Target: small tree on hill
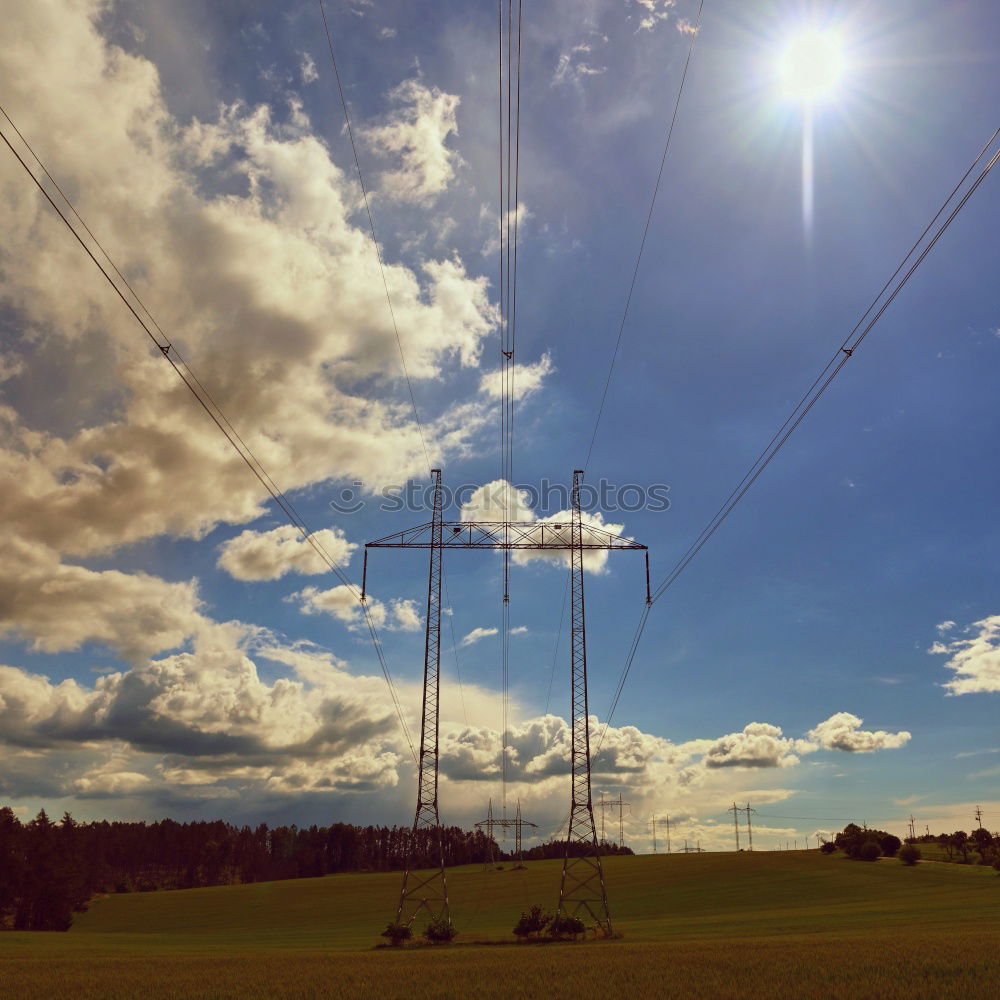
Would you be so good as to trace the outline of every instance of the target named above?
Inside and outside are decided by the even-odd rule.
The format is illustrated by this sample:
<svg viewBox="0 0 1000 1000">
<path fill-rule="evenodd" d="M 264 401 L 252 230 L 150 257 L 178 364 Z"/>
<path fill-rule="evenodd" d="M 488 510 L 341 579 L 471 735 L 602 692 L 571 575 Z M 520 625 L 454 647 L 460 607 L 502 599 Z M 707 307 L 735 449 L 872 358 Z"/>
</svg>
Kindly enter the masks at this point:
<svg viewBox="0 0 1000 1000">
<path fill-rule="evenodd" d="M 398 947 L 403 946 L 404 942 L 412 938 L 412 931 L 409 925 L 390 922 L 380 936 L 387 939 L 390 945 L 394 947 Z"/>
<path fill-rule="evenodd" d="M 911 843 L 907 843 L 900 848 L 897 856 L 906 866 L 914 866 L 922 856 L 920 849 L 915 845 Z"/>
<path fill-rule="evenodd" d="M 877 861 L 882 853 L 880 845 L 875 840 L 868 840 L 860 846 L 857 856 L 859 860 L 871 862 Z"/>
<path fill-rule="evenodd" d="M 821 853 L 826 854 L 831 854 L 837 850 L 836 845 L 831 842 L 827 841 L 823 842 L 820 848 Z"/>
<path fill-rule="evenodd" d="M 544 911 L 540 905 L 534 904 L 526 912 L 522 912 L 520 919 L 513 929 L 514 935 L 522 939 L 529 939 L 533 936 L 538 937 L 545 928 L 552 920 L 552 916 Z"/>
<path fill-rule="evenodd" d="M 427 926 L 424 932 L 424 937 L 429 941 L 436 944 L 450 942 L 456 935 L 456 930 L 450 921 L 445 917 L 438 917 L 430 922 Z"/>
<path fill-rule="evenodd" d="M 576 917 L 568 915 L 562 915 L 554 918 L 551 922 L 549 928 L 549 932 L 553 937 L 562 939 L 568 937 L 575 941 L 580 935 L 585 933 L 586 927 L 583 921 Z"/>
</svg>

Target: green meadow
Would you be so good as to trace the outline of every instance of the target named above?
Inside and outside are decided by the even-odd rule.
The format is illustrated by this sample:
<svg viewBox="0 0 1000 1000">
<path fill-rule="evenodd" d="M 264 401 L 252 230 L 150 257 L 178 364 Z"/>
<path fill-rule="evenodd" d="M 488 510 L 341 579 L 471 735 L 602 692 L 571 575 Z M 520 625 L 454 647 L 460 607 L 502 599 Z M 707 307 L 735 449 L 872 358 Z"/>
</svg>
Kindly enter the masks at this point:
<svg viewBox="0 0 1000 1000">
<path fill-rule="evenodd" d="M 855 998 L 1000 997 L 1000 877 L 990 868 L 936 864 L 908 868 L 896 861 L 865 863 L 803 851 L 606 858 L 608 891 L 618 940 L 516 945 L 511 930 L 522 909 L 537 901 L 551 908 L 558 892 L 560 862 L 536 862 L 523 871 L 467 867 L 448 870 L 449 891 L 458 937 L 451 946 L 375 949 L 379 932 L 393 914 L 399 874 L 358 874 L 250 885 L 111 896 L 95 900 L 68 933 L 0 933 L 0 996 L 49 998 L 216 997 L 603 997 L 611 996 Z"/>
</svg>

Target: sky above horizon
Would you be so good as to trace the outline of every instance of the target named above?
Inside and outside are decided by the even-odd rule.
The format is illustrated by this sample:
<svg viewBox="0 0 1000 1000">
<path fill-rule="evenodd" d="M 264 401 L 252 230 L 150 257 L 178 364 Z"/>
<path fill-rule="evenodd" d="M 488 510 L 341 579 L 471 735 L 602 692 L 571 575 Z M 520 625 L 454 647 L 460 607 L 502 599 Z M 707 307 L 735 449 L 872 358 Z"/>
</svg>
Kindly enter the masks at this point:
<svg viewBox="0 0 1000 1000">
<path fill-rule="evenodd" d="M 491 5 L 350 0 L 326 8 L 420 424 L 415 423 L 317 3 L 0 0 L 9 42 L 0 49 L 0 102 L 203 383 L 351 580 L 360 583 L 363 543 L 427 520 L 428 457 L 458 497 L 445 516 L 459 520 L 500 476 L 498 386 L 497 9 Z M 995 128 L 1000 12 L 988 4 L 707 0 L 593 454 L 586 456 L 698 9 L 692 0 L 524 0 L 519 197 L 517 419 L 513 474 L 528 519 L 560 514 L 575 467 L 604 498 L 586 516 L 649 545 L 654 586 L 698 535 L 873 298 Z M 41 808 L 85 818 L 222 818 L 238 823 L 412 823 L 415 767 L 355 601 L 304 544 L 195 402 L 4 145 L 0 159 L 0 534 L 0 799 L 26 817 Z M 1000 178 L 990 175 L 762 478 L 655 608 L 594 769 L 594 795 L 626 799 L 625 841 L 650 851 L 652 816 L 671 819 L 672 845 L 732 848 L 731 803 L 753 804 L 755 845 L 770 848 L 859 821 L 902 833 L 911 810 L 919 830 L 970 829 L 977 803 L 989 828 L 1000 829 L 1000 595 L 997 588 L 1000 296 L 995 257 Z M 496 553 L 449 552 L 442 660 L 441 821 L 469 827 L 499 798 L 501 577 Z M 515 558 L 511 596 L 511 800 L 550 838 L 568 813 L 569 668 L 563 560 Z M 409 729 L 418 735 L 427 553 L 373 551 L 367 585 Z M 589 561 L 587 586 L 590 711 L 602 728 L 645 596 L 641 555 L 624 551 Z M 811 109 L 812 181 L 803 197 L 804 107 L 781 92 L 774 71 L 788 38 L 816 24 L 841 38 L 846 62 L 838 90 Z"/>
</svg>

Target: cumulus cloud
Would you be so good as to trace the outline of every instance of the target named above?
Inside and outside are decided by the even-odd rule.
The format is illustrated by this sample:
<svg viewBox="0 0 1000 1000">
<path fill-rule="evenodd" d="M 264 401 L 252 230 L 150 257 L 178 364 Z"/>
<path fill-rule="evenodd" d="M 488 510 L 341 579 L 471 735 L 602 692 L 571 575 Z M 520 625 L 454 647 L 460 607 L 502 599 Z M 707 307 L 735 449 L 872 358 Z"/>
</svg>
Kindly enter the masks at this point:
<svg viewBox="0 0 1000 1000">
<path fill-rule="evenodd" d="M 937 632 L 942 635 L 948 632 L 954 628 L 957 623 L 953 620 L 946 620 L 935 626 Z"/>
<path fill-rule="evenodd" d="M 366 628 L 363 612 L 359 599 L 360 590 L 342 584 L 326 590 L 309 587 L 290 595 L 286 600 L 298 603 L 301 611 L 306 614 L 328 614 L 356 631 Z M 387 605 L 367 594 L 367 604 L 371 620 L 377 628 L 384 628 L 390 631 L 418 631 L 423 626 L 415 601 L 408 599 L 391 599 Z"/>
<path fill-rule="evenodd" d="M 236 579 L 250 581 L 278 579 L 288 573 L 316 574 L 328 571 L 328 565 L 316 550 L 293 525 L 283 525 L 265 532 L 247 530 L 221 544 L 218 565 Z M 348 541 L 341 530 L 334 528 L 314 532 L 312 538 L 329 556 L 334 565 L 345 566 L 358 546 Z"/>
<path fill-rule="evenodd" d="M 7 28 L 21 43 L 0 51 L 0 75 L 12 83 L 6 104 L 27 137 L 59 137 L 44 149 L 47 163 L 151 306 L 165 332 L 183 331 L 182 348 L 204 383 L 286 493 L 332 478 L 359 478 L 376 488 L 419 470 L 424 463 L 420 439 L 407 407 L 382 389 L 366 397 L 356 392 L 360 379 L 391 380 L 400 375 L 396 338 L 370 236 L 355 224 L 361 192 L 336 164 L 300 108 L 224 106 L 217 119 L 183 126 L 169 115 L 154 65 L 108 44 L 94 25 L 104 6 L 96 1 L 71 7 L 42 0 L 8 11 Z M 66 382 L 80 391 L 79 424 L 68 431 L 60 422 L 68 400 L 52 401 L 49 429 L 28 427 L 8 408 L 0 416 L 0 473 L 9 486 L 0 498 L 0 524 L 65 554 L 88 555 L 161 534 L 200 538 L 220 522 L 245 523 L 262 514 L 262 490 L 158 354 L 148 354 L 132 318 L 115 300 L 20 171 L 5 160 L 0 177 L 0 301 L 34 332 L 24 360 L 39 379 L 52 358 L 68 368 Z M 470 277 L 459 258 L 423 261 L 419 273 L 388 260 L 385 273 L 412 378 L 439 378 L 454 359 L 472 365 L 496 320 L 485 277 Z M 469 446 L 467 437 L 454 433 L 443 446 L 434 439 L 428 427 L 435 455 Z M 101 157 L 79 157 L 80 148 L 101 149 Z"/>
<path fill-rule="evenodd" d="M 463 504 L 460 513 L 461 520 L 530 522 L 531 528 L 520 528 L 529 541 L 537 543 L 540 547 L 536 549 L 517 549 L 512 551 L 512 560 L 518 566 L 538 561 L 569 566 L 570 553 L 563 545 L 569 542 L 569 530 L 572 514 L 567 509 L 539 519 L 531 507 L 529 494 L 502 480 L 494 480 L 476 489 Z M 605 522 L 602 512 L 583 512 L 581 517 L 583 542 L 603 542 L 608 534 L 621 536 L 625 525 Z M 609 554 L 608 550 L 585 550 L 583 557 L 584 568 L 589 572 L 601 573 L 606 570 Z M 509 505 L 509 514 L 505 514 L 505 505 Z"/>
<path fill-rule="evenodd" d="M 428 87 L 418 79 L 410 79 L 399 85 L 388 95 L 397 107 L 385 123 L 361 129 L 359 134 L 380 154 L 399 158 L 399 168 L 381 173 L 380 188 L 386 196 L 403 202 L 428 203 L 445 190 L 454 175 L 459 155 L 446 144 L 449 137 L 457 132 L 456 114 L 460 101 L 459 96 L 445 93 L 435 87 Z"/>
<path fill-rule="evenodd" d="M 954 672 L 955 677 L 943 685 L 952 696 L 973 693 L 987 693 L 1000 691 L 1000 615 L 993 615 L 973 623 L 962 631 L 968 637 L 946 642 L 935 642 L 928 651 L 932 654 L 949 655 L 945 667 Z M 938 631 L 943 633 L 954 627 L 954 622 L 945 622 L 949 629 L 938 626 Z"/>
<path fill-rule="evenodd" d="M 800 759 L 795 753 L 812 753 L 818 748 L 805 740 L 785 738 L 780 727 L 757 722 L 746 725 L 742 731 L 721 737 L 704 748 L 704 763 L 709 769 L 726 767 L 755 768 L 788 767 L 798 764 Z M 704 744 L 696 744 L 697 748 L 702 749 Z M 691 744 L 687 744 L 687 748 L 696 748 Z"/>
<path fill-rule="evenodd" d="M 100 643 L 133 660 L 181 645 L 203 621 L 199 595 L 194 581 L 172 583 L 144 573 L 125 573 L 112 569 L 99 571 L 61 563 L 55 551 L 16 537 L 5 539 L 6 554 L 0 565 L 0 633 L 26 641 L 35 651 L 54 652 L 73 650 L 88 642 Z"/>
<path fill-rule="evenodd" d="M 374 490 L 421 470 L 425 458 L 418 430 L 399 392 L 398 347 L 375 250 L 358 217 L 361 190 L 339 167 L 296 100 L 283 107 L 224 105 L 213 120 L 178 122 L 166 106 L 155 65 L 110 43 L 101 33 L 104 3 L 41 1 L 6 11 L 6 28 L 20 43 L 0 48 L 0 76 L 11 83 L 5 104 L 28 139 L 49 136 L 39 152 L 76 204 L 254 452 L 288 494 L 330 480 L 362 479 Z M 100 642 L 134 661 L 184 644 L 201 624 L 201 606 L 195 583 L 84 567 L 73 560 L 107 555 L 137 542 L 162 536 L 200 539 L 221 523 L 244 525 L 264 514 L 266 494 L 117 301 L 12 159 L 0 164 L 0 304 L 26 335 L 17 355 L 4 351 L 0 369 L 16 400 L 22 376 L 43 383 L 54 369 L 69 393 L 33 405 L 30 425 L 14 408 L 0 403 L 0 541 L 8 555 L 0 572 L 0 631 L 49 652 Z M 412 379 L 443 379 L 456 365 L 477 366 L 483 340 L 497 324 L 485 277 L 473 277 L 455 257 L 423 260 L 418 271 L 386 260 L 385 274 Z M 287 572 L 316 572 L 313 556 L 285 529 L 244 533 L 224 544 L 219 563 L 239 579 L 275 579 Z M 434 459 L 466 452 L 492 406 L 485 392 L 447 408 L 424 427 Z M 441 104 L 412 107 L 407 120 L 418 131 L 441 124 Z M 394 601 L 382 610 L 400 630 L 418 627 L 416 608 Z M 352 547 L 335 528 L 321 534 L 338 560 L 346 561 Z"/>
<path fill-rule="evenodd" d="M 476 627 L 468 633 L 461 639 L 460 644 L 463 647 L 471 646 L 484 638 L 494 636 L 498 634 L 498 628 L 494 627 Z"/>
<path fill-rule="evenodd" d="M 892 733 L 883 730 L 869 731 L 861 729 L 862 719 L 850 713 L 839 712 L 820 723 L 808 733 L 808 737 L 824 748 L 852 752 L 867 753 L 882 749 L 890 749 L 902 747 L 911 740 L 911 733 L 907 731 Z"/>
<path fill-rule="evenodd" d="M 129 796 L 163 785 L 239 787 L 269 793 L 387 787 L 396 784 L 400 759 L 395 717 L 385 698 L 381 678 L 352 676 L 334 657 L 299 647 L 280 647 L 259 630 L 237 623 L 203 626 L 189 651 L 157 659 L 98 678 L 90 689 L 70 680 L 54 684 L 46 678 L 14 667 L 0 667 L 0 741 L 14 748 L 15 770 L 25 776 L 39 749 L 48 750 L 45 760 L 61 762 L 52 779 L 63 786 L 56 794 L 103 798 Z M 261 678 L 252 652 L 261 657 L 289 664 L 293 673 L 268 683 Z"/>
</svg>

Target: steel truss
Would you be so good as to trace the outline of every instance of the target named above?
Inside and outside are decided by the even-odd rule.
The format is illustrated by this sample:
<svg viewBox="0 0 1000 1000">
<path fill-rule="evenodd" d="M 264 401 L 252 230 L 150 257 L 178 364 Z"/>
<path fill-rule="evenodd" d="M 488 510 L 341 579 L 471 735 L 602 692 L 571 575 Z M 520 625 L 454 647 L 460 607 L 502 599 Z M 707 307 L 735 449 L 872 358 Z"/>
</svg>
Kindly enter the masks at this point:
<svg viewBox="0 0 1000 1000">
<path fill-rule="evenodd" d="M 515 831 L 515 853 L 518 867 L 524 867 L 522 840 L 522 831 L 523 827 L 537 828 L 537 824 L 522 819 L 520 802 L 517 803 L 516 817 L 512 819 L 504 817 L 498 818 L 494 816 L 490 798 L 487 819 L 476 823 L 475 827 L 481 830 L 485 829 L 487 837 L 487 848 L 484 860 L 484 870 L 493 870 L 496 866 L 494 832 L 496 828 L 507 829 L 512 827 Z"/>
<path fill-rule="evenodd" d="M 410 926 L 423 910 L 430 919 L 450 919 L 438 803 L 438 749 L 442 554 L 444 549 L 499 550 L 569 550 L 571 567 L 572 615 L 571 661 L 572 773 L 571 809 L 557 915 L 591 919 L 596 934 L 609 935 L 612 929 L 594 820 L 591 788 L 583 566 L 584 552 L 595 550 L 642 550 L 646 560 L 646 602 L 650 602 L 648 548 L 632 539 L 582 523 L 580 496 L 581 470 L 573 471 L 572 510 L 569 521 L 443 521 L 441 470 L 433 470 L 433 520 L 365 544 L 362 599 L 366 599 L 369 549 L 426 549 L 430 551 L 425 649 L 423 703 L 416 812 L 396 920 Z M 411 871 L 412 847 L 419 830 L 432 830 L 436 840 L 438 865 L 428 873 Z M 534 826 L 520 819 L 520 806 L 515 820 L 493 818 L 491 804 L 488 819 L 476 826 L 515 827 L 519 858 L 522 826 Z"/>
</svg>

